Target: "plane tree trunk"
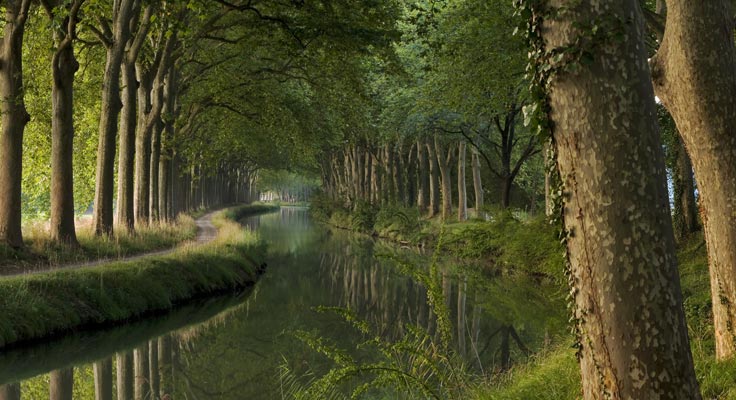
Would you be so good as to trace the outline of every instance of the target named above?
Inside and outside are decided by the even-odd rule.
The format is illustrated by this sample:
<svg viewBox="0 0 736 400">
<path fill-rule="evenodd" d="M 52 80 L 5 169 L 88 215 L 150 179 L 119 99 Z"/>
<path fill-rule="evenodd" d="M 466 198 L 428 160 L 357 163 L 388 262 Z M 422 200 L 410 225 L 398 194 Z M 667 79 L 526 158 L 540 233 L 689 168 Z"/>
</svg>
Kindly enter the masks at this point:
<svg viewBox="0 0 736 400">
<path fill-rule="evenodd" d="M 566 195 L 564 203 L 564 224 L 570 269 L 569 274 L 582 377 L 582 394 L 585 399 L 700 399 L 689 346 L 676 261 L 665 176 L 652 87 L 648 76 L 641 11 L 637 1 L 589 0 L 580 2 L 549 0 L 545 9 L 571 6 L 565 13 L 545 21 L 540 29 L 547 56 L 577 43 L 589 34 L 584 28 L 591 21 L 610 24 L 608 30 L 619 30 L 625 39 L 605 34 L 591 51 L 587 62 L 573 59 L 567 63 L 577 63 L 574 69 L 546 58 L 553 71 L 547 84 L 558 167 Z"/>
</svg>

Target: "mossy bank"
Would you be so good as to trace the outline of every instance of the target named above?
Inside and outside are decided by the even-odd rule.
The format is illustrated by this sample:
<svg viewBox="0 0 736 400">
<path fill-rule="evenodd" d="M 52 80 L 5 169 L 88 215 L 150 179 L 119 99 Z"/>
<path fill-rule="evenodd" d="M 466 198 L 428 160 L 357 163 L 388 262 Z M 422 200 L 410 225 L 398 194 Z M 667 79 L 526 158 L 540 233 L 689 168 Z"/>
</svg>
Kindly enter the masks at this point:
<svg viewBox="0 0 736 400">
<path fill-rule="evenodd" d="M 158 257 L 154 256 L 127 262 L 116 262 L 97 267 L 62 270 L 34 275 L 0 278 L 0 307 L 3 311 L 3 317 L 0 321 L 0 348 L 38 340 L 85 328 L 119 324 L 148 315 L 164 312 L 193 299 L 239 289 L 255 283 L 265 252 L 255 233 L 244 230 L 236 221 L 248 215 L 275 211 L 279 207 L 264 205 L 245 205 L 221 211 L 213 219 L 213 223 L 218 229 L 218 235 L 212 242 L 199 246 L 183 247 L 170 254 Z"/>
</svg>

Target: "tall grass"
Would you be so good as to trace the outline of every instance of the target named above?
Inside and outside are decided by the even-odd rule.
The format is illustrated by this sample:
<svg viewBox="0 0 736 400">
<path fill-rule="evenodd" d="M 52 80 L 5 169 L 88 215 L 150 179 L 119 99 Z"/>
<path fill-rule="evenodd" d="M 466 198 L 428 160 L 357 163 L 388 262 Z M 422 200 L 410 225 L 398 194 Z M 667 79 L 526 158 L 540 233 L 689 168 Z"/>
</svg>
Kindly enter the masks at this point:
<svg viewBox="0 0 736 400">
<path fill-rule="evenodd" d="M 82 218 L 77 221 L 77 236 L 80 247 L 70 247 L 51 240 L 48 227 L 48 222 L 34 221 L 27 222 L 23 227 L 25 247 L 21 249 L 13 249 L 0 244 L 0 267 L 6 273 L 58 266 L 66 264 L 102 259 L 118 258 L 172 247 L 185 241 L 195 239 L 197 228 L 195 221 L 190 215 L 181 214 L 174 221 L 155 223 L 139 227 L 133 233 L 123 229 L 117 229 L 113 236 L 98 236 L 94 234 L 91 218 Z"/>
</svg>

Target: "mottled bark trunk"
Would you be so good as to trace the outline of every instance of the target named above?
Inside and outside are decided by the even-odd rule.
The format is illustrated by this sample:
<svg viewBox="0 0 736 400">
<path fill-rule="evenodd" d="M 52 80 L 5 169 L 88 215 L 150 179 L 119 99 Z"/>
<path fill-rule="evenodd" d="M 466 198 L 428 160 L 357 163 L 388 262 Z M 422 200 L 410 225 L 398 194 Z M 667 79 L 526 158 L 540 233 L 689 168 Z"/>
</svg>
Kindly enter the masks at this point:
<svg viewBox="0 0 736 400">
<path fill-rule="evenodd" d="M 74 77 L 79 65 L 74 55 L 71 37 L 60 37 L 57 32 L 56 44 L 57 48 L 52 61 L 53 84 L 52 89 L 52 141 L 51 164 L 51 211 L 50 232 L 53 240 L 73 246 L 78 246 L 75 230 L 73 188 L 73 165 L 74 143 L 73 87 Z"/>
<path fill-rule="evenodd" d="M 120 98 L 120 80 L 121 66 L 127 42 L 130 35 L 130 23 L 133 0 L 120 0 L 113 3 L 113 19 L 111 40 L 107 44 L 106 63 L 102 81 L 103 82 L 98 144 L 95 194 L 94 201 L 94 213 L 93 218 L 94 230 L 97 235 L 112 234 L 113 228 L 113 198 L 115 189 L 114 180 L 114 171 L 118 118 L 122 105 Z"/>
<path fill-rule="evenodd" d="M 134 202 L 135 224 L 137 226 L 148 223 L 149 215 L 150 160 L 151 138 L 151 131 L 147 129 L 146 118 L 147 114 L 151 112 L 150 97 L 150 93 L 152 85 L 152 81 L 148 73 L 143 66 L 137 63 L 136 67 L 137 79 L 139 83 L 138 90 L 138 118 L 136 130 L 135 144 L 134 171 Z"/>
<path fill-rule="evenodd" d="M 121 93 L 122 106 L 120 114 L 119 143 L 116 223 L 125 229 L 132 231 L 135 225 L 135 161 L 137 117 L 137 103 L 138 81 L 136 77 L 136 69 L 135 65 L 148 30 L 153 9 L 153 5 L 148 5 L 145 10 L 136 33 L 133 37 L 132 32 L 137 21 L 137 17 L 140 10 L 140 2 L 134 2 L 130 18 L 128 41 L 121 68 L 122 95 Z"/>
<path fill-rule="evenodd" d="M 137 81 L 135 75 L 135 65 L 125 62 L 122 68 L 122 106 L 120 120 L 117 199 L 116 221 L 119 226 L 130 231 L 134 229 L 135 216 L 134 201 L 134 179 L 135 149 L 137 86 Z"/>
<path fill-rule="evenodd" d="M 467 219 L 467 198 L 466 175 L 466 142 L 461 141 L 458 146 L 458 174 L 457 178 L 458 182 L 458 220 L 463 221 Z"/>
<path fill-rule="evenodd" d="M 67 368 L 66 369 L 56 370 L 49 373 L 49 400 L 73 400 L 73 368 Z"/>
<path fill-rule="evenodd" d="M 95 400 L 113 400 L 112 367 L 112 359 L 108 358 L 103 360 L 95 362 L 93 365 L 94 380 L 95 396 Z"/>
<path fill-rule="evenodd" d="M 547 2 L 552 8 L 569 5 L 570 9 L 556 18 L 546 19 L 542 31 L 548 54 L 567 48 L 590 34 L 580 28 L 591 21 L 610 21 L 612 30 L 620 30 L 625 39 L 608 34 L 593 48 L 589 62 L 579 62 L 577 69 L 560 69 L 552 76 L 548 86 L 558 165 L 565 191 L 564 216 L 574 316 L 579 340 L 583 398 L 588 399 L 700 399 L 700 394 L 694 372 L 682 302 L 664 172 L 664 161 L 658 132 L 654 99 L 647 68 L 641 11 L 637 1 L 590 0 L 579 2 L 556 0 Z"/>
<path fill-rule="evenodd" d="M 482 182 L 481 171 L 480 156 L 478 151 L 476 147 L 472 147 L 471 160 L 473 179 L 475 202 L 475 216 L 478 218 L 482 217 L 482 209 L 484 206 L 484 196 Z"/>
<path fill-rule="evenodd" d="M 705 2 L 692 2 L 675 0 L 667 2 L 667 16 L 666 29 L 658 53 L 651 61 L 653 82 L 658 96 L 673 117 L 692 161 L 700 195 L 700 206 L 708 252 L 715 333 L 716 357 L 720 360 L 733 357 L 736 347 L 736 214 L 736 132 L 736 52 L 734 45 L 733 22 L 730 2 L 721 0 Z"/>
<path fill-rule="evenodd" d="M 21 194 L 23 134 L 30 117 L 25 107 L 23 79 L 23 41 L 26 21 L 31 0 L 9 0 L 5 6 L 5 20 L 3 36 L 0 42 L 0 114 L 2 131 L 0 133 L 0 199 L 0 241 L 17 248 L 23 246 L 21 227 Z"/>
<path fill-rule="evenodd" d="M 133 356 L 131 352 L 126 352 L 116 354 L 116 378 L 117 400 L 130 400 L 133 398 L 134 388 L 134 377 Z"/>
</svg>

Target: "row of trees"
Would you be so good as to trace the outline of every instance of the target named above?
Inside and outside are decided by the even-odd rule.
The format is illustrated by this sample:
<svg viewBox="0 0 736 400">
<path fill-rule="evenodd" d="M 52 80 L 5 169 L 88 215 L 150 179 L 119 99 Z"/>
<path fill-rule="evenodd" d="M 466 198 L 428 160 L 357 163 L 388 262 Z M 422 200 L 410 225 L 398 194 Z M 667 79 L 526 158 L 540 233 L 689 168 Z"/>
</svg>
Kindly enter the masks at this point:
<svg viewBox="0 0 736 400">
<path fill-rule="evenodd" d="M 529 100 L 524 89 L 525 44 L 522 37 L 513 35 L 514 22 L 512 5 L 501 2 L 485 2 L 476 0 L 432 2 L 418 0 L 404 2 L 400 28 L 403 37 L 394 45 L 395 55 L 392 63 L 385 60 L 370 60 L 365 68 L 365 90 L 372 101 L 366 105 L 366 117 L 372 124 L 354 132 L 342 144 L 329 150 L 322 161 L 323 181 L 327 192 L 335 199 L 351 204 L 360 201 L 376 203 L 400 203 L 419 207 L 430 216 L 440 214 L 447 220 L 453 213 L 453 202 L 457 207 L 457 218 L 466 219 L 469 199 L 477 211 L 484 207 L 487 192 L 492 188 L 493 202 L 505 208 L 514 203 L 534 210 L 543 192 L 538 184 L 545 180 L 539 156 L 541 147 L 535 135 L 523 126 L 522 109 Z M 520 192 L 520 196 L 511 196 L 514 189 Z M 467 193 L 469 185 L 474 189 Z"/>
<path fill-rule="evenodd" d="M 255 196 L 254 184 L 259 170 L 313 165 L 319 146 L 343 128 L 334 127 L 321 131 L 328 108 L 342 100 L 341 87 L 347 86 L 352 73 L 336 61 L 343 55 L 368 51 L 369 47 L 389 42 L 395 5 L 364 2 L 356 5 L 337 0 L 326 0 L 307 5 L 300 2 L 199 0 L 19 1 L 3 5 L 4 20 L 0 66 L 1 128 L 0 153 L 0 241 L 14 247 L 22 247 L 21 217 L 50 213 L 50 234 L 58 242 L 76 246 L 75 213 L 93 205 L 94 231 L 99 235 L 111 235 L 115 226 L 127 230 L 156 221 L 165 220 L 188 208 L 245 200 Z M 344 12 L 349 8 L 362 10 L 360 16 Z"/>
</svg>

